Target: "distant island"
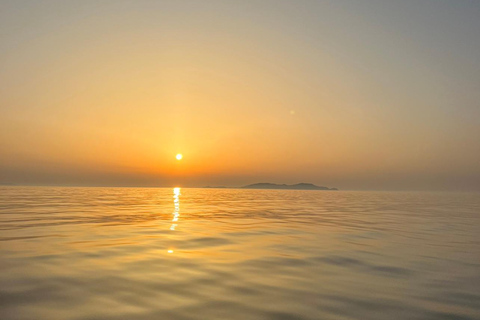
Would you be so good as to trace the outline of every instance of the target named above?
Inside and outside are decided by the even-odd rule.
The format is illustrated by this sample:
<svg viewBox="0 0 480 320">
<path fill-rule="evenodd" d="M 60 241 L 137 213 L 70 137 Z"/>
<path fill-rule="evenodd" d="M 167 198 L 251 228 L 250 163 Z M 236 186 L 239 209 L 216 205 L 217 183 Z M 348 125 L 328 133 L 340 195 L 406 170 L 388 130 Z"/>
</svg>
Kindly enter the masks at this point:
<svg viewBox="0 0 480 320">
<path fill-rule="evenodd" d="M 313 184 L 309 183 L 301 183 L 290 185 L 284 184 L 262 183 L 254 183 L 256 184 L 252 184 L 245 186 L 244 186 L 240 188 L 247 189 L 278 189 L 301 190 L 339 190 L 336 188 L 330 188 L 322 186 L 317 186 Z"/>
<path fill-rule="evenodd" d="M 337 188 L 330 188 L 322 186 L 317 186 L 313 184 L 309 183 L 301 183 L 290 185 L 285 184 L 263 183 L 257 183 L 239 187 L 214 186 L 205 186 L 201 188 L 226 189 L 273 189 L 296 190 L 324 190 L 337 191 Z"/>
</svg>

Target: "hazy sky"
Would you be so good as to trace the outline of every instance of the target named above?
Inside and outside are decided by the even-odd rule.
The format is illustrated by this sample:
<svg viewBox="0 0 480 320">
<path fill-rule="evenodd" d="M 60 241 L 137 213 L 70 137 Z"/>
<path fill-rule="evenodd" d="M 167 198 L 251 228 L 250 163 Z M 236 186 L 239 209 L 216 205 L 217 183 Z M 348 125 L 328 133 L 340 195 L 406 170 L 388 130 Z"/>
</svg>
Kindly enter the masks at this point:
<svg viewBox="0 0 480 320">
<path fill-rule="evenodd" d="M 431 190 L 480 190 L 480 0 L 319 1 L 44 1 L 0 0 L 0 183 L 62 185 L 167 186 L 240 185 L 257 182 L 295 183 L 308 182 L 344 189 Z M 176 153 L 183 153 L 183 161 L 175 160 Z"/>
</svg>

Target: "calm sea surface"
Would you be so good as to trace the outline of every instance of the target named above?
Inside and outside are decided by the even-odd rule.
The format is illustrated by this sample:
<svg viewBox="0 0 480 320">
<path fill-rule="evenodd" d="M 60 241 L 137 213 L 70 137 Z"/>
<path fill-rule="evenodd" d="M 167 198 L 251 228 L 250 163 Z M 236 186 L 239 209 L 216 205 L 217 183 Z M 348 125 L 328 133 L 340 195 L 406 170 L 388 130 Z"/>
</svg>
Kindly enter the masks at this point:
<svg viewBox="0 0 480 320">
<path fill-rule="evenodd" d="M 0 187 L 0 319 L 112 319 L 280 319 L 480 319 L 480 194 L 356 192 L 210 189 Z"/>
</svg>

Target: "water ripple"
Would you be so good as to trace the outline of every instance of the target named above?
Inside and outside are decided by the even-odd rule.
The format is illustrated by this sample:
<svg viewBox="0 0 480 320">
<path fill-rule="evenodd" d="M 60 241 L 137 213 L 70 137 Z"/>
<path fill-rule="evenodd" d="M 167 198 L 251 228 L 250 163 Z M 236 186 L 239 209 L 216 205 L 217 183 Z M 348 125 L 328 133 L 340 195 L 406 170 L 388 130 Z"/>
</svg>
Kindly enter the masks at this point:
<svg viewBox="0 0 480 320">
<path fill-rule="evenodd" d="M 0 187 L 0 319 L 118 320 L 123 319 L 273 319 L 278 320 L 303 319 L 480 319 L 480 198 L 478 194 L 428 193 L 348 192 L 271 190 L 98 188 L 46 188 Z"/>
</svg>

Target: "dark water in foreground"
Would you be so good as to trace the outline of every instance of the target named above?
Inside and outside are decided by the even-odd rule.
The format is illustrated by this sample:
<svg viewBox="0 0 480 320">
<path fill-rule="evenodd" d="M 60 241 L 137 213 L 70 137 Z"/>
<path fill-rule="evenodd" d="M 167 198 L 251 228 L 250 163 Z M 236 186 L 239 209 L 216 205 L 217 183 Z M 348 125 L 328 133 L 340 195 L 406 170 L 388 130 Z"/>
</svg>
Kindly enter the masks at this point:
<svg viewBox="0 0 480 320">
<path fill-rule="evenodd" d="M 178 190 L 166 189 L 96 188 L 37 188 L 1 187 L 0 195 L 0 319 L 281 319 L 480 319 L 480 194 L 460 194 L 259 190 L 186 189 Z"/>
</svg>

